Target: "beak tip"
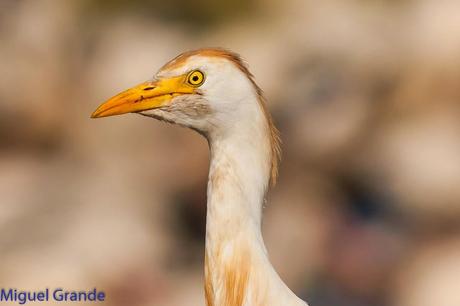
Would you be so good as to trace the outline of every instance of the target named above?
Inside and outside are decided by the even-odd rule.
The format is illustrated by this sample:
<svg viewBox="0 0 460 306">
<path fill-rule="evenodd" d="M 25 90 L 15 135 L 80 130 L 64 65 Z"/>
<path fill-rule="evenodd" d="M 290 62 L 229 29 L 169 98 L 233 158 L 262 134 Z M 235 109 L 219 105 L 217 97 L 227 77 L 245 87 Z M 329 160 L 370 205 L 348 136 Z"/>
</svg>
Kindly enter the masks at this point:
<svg viewBox="0 0 460 306">
<path fill-rule="evenodd" d="M 90 118 L 99 118 L 124 114 L 131 113 L 136 113 L 145 110 L 155 108 L 162 105 L 172 94 L 168 86 L 161 88 L 155 83 L 149 82 L 145 82 L 122 92 L 114 96 L 103 103 L 90 115 Z M 151 99 L 150 101 L 143 101 L 143 100 Z M 148 94 L 145 90 L 149 90 Z M 142 101 L 144 102 L 141 103 L 137 103 Z"/>
<path fill-rule="evenodd" d="M 105 109 L 104 109 L 100 107 L 98 107 L 90 116 L 90 118 L 94 119 L 103 117 L 105 116 L 104 112 L 105 114 Z"/>
</svg>

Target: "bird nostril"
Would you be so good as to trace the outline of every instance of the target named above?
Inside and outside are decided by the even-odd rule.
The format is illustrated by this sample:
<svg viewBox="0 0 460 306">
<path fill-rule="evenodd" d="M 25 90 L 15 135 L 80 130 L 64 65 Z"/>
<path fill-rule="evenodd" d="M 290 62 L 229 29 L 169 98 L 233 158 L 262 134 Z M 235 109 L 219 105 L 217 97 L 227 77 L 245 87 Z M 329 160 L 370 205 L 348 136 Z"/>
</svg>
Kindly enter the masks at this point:
<svg viewBox="0 0 460 306">
<path fill-rule="evenodd" d="M 151 90 L 155 88 L 156 87 L 147 87 L 142 90 L 146 91 Z"/>
</svg>

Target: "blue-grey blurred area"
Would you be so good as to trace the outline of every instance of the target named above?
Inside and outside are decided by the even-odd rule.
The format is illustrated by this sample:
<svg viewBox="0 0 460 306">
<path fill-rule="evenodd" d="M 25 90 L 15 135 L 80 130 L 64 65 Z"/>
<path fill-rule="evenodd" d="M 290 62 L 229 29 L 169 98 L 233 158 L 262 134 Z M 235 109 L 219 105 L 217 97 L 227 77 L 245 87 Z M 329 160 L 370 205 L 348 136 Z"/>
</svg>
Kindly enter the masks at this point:
<svg viewBox="0 0 460 306">
<path fill-rule="evenodd" d="M 151 77 L 168 60 L 186 50 L 209 46 L 227 47 L 243 55 L 267 97 L 270 109 L 283 138 L 283 159 L 279 184 L 270 192 L 264 215 L 264 235 L 272 262 L 286 283 L 312 306 L 460 306 L 460 68 L 460 1 L 443 0 L 338 0 L 120 1 L 0 0 L 0 284 L 4 287 L 35 289 L 60 286 L 71 289 L 101 288 L 109 297 L 105 305 L 160 306 L 204 305 L 203 282 L 204 235 L 208 149 L 206 141 L 194 132 L 133 114 L 96 120 L 88 117 L 105 98 Z"/>
</svg>

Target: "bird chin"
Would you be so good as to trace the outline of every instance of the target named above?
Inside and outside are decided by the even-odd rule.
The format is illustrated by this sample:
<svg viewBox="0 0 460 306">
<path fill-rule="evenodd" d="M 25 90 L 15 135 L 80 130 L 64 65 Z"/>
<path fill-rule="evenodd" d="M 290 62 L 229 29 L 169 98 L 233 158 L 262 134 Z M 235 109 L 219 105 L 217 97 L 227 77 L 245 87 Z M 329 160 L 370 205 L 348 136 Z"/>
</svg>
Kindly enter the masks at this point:
<svg viewBox="0 0 460 306">
<path fill-rule="evenodd" d="M 162 121 L 173 124 L 174 124 L 178 123 L 173 119 L 175 119 L 173 115 L 170 113 L 161 109 L 162 108 L 154 108 L 156 109 L 145 110 L 147 111 L 138 112 L 138 114 L 148 117 L 149 117 Z"/>
<path fill-rule="evenodd" d="M 203 135 L 206 135 L 206 131 L 209 124 L 209 119 L 213 116 L 213 112 L 210 107 L 208 102 L 202 95 L 183 95 L 175 98 L 169 103 L 160 107 L 139 112 L 139 114 L 172 124 L 175 124 L 192 129 Z"/>
<path fill-rule="evenodd" d="M 185 115 L 181 113 L 178 114 L 168 109 L 158 108 L 140 112 L 138 114 L 148 117 L 152 118 L 168 123 L 181 126 L 187 128 L 191 129 L 195 131 L 206 138 L 208 138 L 208 134 L 206 130 L 203 126 L 199 126 L 192 118 L 189 118 Z"/>
</svg>

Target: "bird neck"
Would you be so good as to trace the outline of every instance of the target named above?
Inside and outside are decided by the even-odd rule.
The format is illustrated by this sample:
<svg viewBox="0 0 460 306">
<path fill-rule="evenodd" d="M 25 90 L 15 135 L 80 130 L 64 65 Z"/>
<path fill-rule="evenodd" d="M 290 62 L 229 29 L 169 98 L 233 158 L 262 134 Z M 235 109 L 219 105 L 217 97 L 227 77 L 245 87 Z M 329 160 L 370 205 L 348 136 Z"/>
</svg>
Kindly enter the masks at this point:
<svg viewBox="0 0 460 306">
<path fill-rule="evenodd" d="M 236 132 L 209 139 L 211 156 L 208 189 L 206 236 L 205 279 L 205 292 L 208 306 L 220 306 L 263 305 L 263 301 L 255 301 L 266 296 L 260 290 L 267 290 L 259 278 L 267 278 L 272 269 L 267 257 L 261 231 L 262 206 L 269 179 L 271 154 L 270 145 L 266 126 L 261 124 L 246 130 L 234 130 Z M 239 129 L 244 128 L 244 124 L 240 124 Z"/>
</svg>

